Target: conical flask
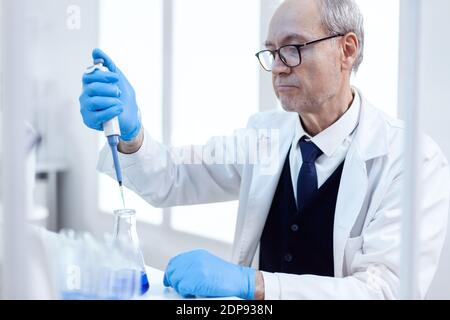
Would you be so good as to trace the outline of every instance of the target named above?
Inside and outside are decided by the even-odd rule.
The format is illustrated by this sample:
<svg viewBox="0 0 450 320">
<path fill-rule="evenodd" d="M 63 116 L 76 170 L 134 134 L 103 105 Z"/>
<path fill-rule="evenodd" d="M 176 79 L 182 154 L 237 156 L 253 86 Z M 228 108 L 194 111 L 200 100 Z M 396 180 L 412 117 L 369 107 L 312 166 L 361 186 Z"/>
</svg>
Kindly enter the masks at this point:
<svg viewBox="0 0 450 320">
<path fill-rule="evenodd" d="M 136 211 L 131 209 L 123 209 L 114 211 L 115 220 L 113 238 L 113 245 L 123 256 L 129 263 L 130 269 L 129 271 L 139 271 L 139 286 L 136 291 L 143 295 L 149 288 L 149 283 L 145 268 L 145 262 L 140 247 L 136 227 Z"/>
</svg>

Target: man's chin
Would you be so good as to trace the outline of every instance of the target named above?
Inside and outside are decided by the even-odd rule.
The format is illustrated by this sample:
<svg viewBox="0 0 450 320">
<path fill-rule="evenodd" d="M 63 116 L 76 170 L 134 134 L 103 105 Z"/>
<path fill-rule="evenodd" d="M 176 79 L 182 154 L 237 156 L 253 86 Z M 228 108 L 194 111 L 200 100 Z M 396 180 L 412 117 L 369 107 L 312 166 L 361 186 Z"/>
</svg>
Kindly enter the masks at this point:
<svg viewBox="0 0 450 320">
<path fill-rule="evenodd" d="M 297 111 L 293 108 L 288 106 L 282 105 L 283 110 L 287 112 L 295 112 Z"/>
<path fill-rule="evenodd" d="M 297 106 L 299 105 L 294 106 L 291 104 L 282 104 L 283 111 L 296 113 L 300 115 L 303 113 L 310 113 L 312 110 L 312 108 L 307 106 Z"/>
<path fill-rule="evenodd" d="M 281 105 L 284 111 L 285 110 L 287 112 L 297 112 L 297 110 L 293 105 L 292 103 L 281 100 Z"/>
</svg>

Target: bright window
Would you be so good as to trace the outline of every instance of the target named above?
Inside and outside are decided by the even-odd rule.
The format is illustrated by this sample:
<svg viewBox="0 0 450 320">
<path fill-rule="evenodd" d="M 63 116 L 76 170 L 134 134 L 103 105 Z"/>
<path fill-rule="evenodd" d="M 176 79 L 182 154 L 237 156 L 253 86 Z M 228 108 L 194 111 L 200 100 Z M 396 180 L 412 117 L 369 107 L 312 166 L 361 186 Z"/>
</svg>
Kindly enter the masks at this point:
<svg viewBox="0 0 450 320">
<path fill-rule="evenodd" d="M 174 0 L 174 77 L 173 144 L 178 145 L 203 144 L 212 136 L 231 134 L 235 129 L 244 128 L 249 117 L 258 111 L 258 77 L 259 67 L 254 56 L 260 47 L 259 24 L 260 0 L 232 0 L 222 1 L 200 0 Z M 229 242 L 233 240 L 237 209 L 237 202 L 172 208 L 172 225 L 175 229 Z"/>
<path fill-rule="evenodd" d="M 124 72 L 136 91 L 138 105 L 140 106 L 143 122 L 146 128 L 154 138 L 160 141 L 162 136 L 161 87 L 162 68 L 161 64 L 162 58 L 162 0 L 100 0 L 100 46 L 115 62 L 118 67 Z M 104 175 L 99 176 L 99 206 L 102 211 L 109 212 L 122 207 L 116 181 Z M 139 219 L 157 224 L 162 222 L 162 211 L 154 208 L 134 193 L 126 190 L 126 198 L 127 206 L 136 209 Z M 106 142 L 103 135 L 99 138 L 101 147 Z"/>
</svg>

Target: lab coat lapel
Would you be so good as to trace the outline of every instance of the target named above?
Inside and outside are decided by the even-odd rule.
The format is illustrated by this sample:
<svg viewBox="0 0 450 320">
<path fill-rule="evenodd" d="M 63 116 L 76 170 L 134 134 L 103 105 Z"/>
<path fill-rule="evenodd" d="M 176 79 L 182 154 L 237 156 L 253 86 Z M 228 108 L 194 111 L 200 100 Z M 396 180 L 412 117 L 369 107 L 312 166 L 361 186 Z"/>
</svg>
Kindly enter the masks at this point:
<svg viewBox="0 0 450 320">
<path fill-rule="evenodd" d="M 361 159 L 353 147 L 346 158 L 343 171 L 337 200 L 335 213 L 334 234 L 334 252 L 335 274 L 336 278 L 342 276 L 342 268 L 346 241 L 361 209 L 368 189 L 368 179 L 366 170 L 365 161 Z"/>
<path fill-rule="evenodd" d="M 342 277 L 343 273 L 343 265 L 345 246 L 354 225 L 360 213 L 366 197 L 369 183 L 366 162 L 384 155 L 388 153 L 388 129 L 384 120 L 380 116 L 380 112 L 375 110 L 360 93 L 362 104 L 359 125 L 353 142 L 346 157 L 337 200 L 335 213 L 334 236 L 334 251 L 335 277 Z"/>
<path fill-rule="evenodd" d="M 282 124 L 279 128 L 279 143 L 275 148 L 279 151 L 271 152 L 268 162 L 272 168 L 269 171 L 266 165 L 255 165 L 253 171 L 253 177 L 248 198 L 242 234 L 238 250 L 238 262 L 244 265 L 250 265 L 257 249 L 272 202 L 286 158 L 288 154 L 295 132 L 295 127 L 298 121 L 298 115 L 291 113 L 285 113 Z M 259 139 L 265 139 L 268 137 L 259 137 Z"/>
</svg>

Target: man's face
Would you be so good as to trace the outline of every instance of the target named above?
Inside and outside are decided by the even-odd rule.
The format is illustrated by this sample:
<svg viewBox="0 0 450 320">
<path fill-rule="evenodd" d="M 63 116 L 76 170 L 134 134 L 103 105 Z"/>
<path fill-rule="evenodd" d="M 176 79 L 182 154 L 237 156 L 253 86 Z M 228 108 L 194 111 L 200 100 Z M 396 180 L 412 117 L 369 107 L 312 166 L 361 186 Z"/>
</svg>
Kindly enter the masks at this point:
<svg viewBox="0 0 450 320">
<path fill-rule="evenodd" d="M 282 63 L 277 54 L 272 73 L 274 90 L 286 111 L 302 113 L 315 113 L 319 107 L 331 99 L 339 92 L 343 79 L 343 72 L 341 68 L 339 46 L 336 40 L 327 40 L 301 49 L 302 65 L 292 68 L 288 67 Z M 282 46 L 292 44 L 300 44 L 329 36 L 322 26 L 319 7 L 316 0 L 288 0 L 279 7 L 271 22 L 266 47 L 271 50 L 277 49 Z"/>
</svg>

